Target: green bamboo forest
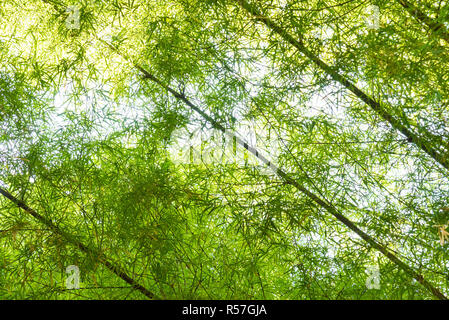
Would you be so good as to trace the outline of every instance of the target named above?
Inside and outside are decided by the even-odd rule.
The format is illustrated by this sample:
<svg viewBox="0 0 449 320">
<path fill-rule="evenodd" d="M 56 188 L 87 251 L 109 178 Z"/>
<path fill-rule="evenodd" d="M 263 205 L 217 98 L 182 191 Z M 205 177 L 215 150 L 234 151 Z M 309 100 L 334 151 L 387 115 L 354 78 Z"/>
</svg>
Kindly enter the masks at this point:
<svg viewBox="0 0 449 320">
<path fill-rule="evenodd" d="M 0 0 L 0 300 L 435 300 L 449 298 L 449 1 L 440 0 L 54 0 Z"/>
</svg>

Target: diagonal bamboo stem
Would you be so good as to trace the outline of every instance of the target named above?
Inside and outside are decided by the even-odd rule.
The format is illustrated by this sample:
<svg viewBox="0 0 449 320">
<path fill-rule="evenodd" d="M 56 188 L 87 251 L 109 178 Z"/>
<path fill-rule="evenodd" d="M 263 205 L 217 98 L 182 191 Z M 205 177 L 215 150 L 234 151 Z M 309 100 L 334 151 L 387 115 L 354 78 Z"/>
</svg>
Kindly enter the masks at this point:
<svg viewBox="0 0 449 320">
<path fill-rule="evenodd" d="M 406 0 L 396 0 L 399 4 L 403 6 L 409 13 L 413 17 L 420 22 L 424 24 L 438 37 L 446 41 L 449 45 L 449 32 L 445 25 L 441 23 L 435 21 L 418 8 L 411 3 Z"/>
<path fill-rule="evenodd" d="M 436 148 L 432 146 L 426 139 L 418 135 L 403 124 L 386 110 L 382 105 L 364 92 L 343 76 L 334 68 L 330 66 L 323 61 L 309 50 L 302 41 L 295 38 L 272 20 L 264 15 L 252 4 L 245 0 L 235 0 L 244 10 L 252 16 L 254 20 L 261 22 L 267 26 L 271 30 L 280 36 L 317 65 L 322 70 L 353 93 L 379 115 L 385 121 L 408 138 L 409 141 L 413 143 L 449 171 L 449 159 L 441 155 Z M 424 128 L 421 129 L 425 132 Z"/>
<path fill-rule="evenodd" d="M 126 273 L 118 266 L 112 263 L 104 256 L 95 250 L 85 245 L 81 242 L 77 240 L 71 235 L 62 230 L 50 220 L 40 214 L 33 209 L 29 207 L 22 201 L 13 196 L 11 193 L 0 187 L 0 193 L 5 197 L 21 208 L 40 222 L 47 226 L 53 232 L 60 235 L 68 242 L 75 246 L 88 255 L 96 259 L 112 272 L 129 284 L 135 289 L 139 291 L 150 299 L 159 299 L 156 295 L 144 287 Z"/>
</svg>

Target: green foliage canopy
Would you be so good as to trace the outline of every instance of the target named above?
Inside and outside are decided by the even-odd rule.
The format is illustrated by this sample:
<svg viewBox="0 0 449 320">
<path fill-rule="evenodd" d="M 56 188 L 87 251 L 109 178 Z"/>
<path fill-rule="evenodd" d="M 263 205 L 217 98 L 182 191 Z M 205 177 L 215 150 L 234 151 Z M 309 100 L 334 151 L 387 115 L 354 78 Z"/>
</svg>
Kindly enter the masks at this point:
<svg viewBox="0 0 449 320">
<path fill-rule="evenodd" d="M 408 1 L 274 0 L 172 0 L 167 2 L 136 0 L 31 0 L 0 0 L 0 187 L 17 199 L 0 198 L 0 297 L 6 299 L 140 299 L 150 297 L 168 299 L 438 299 L 449 294 L 448 252 L 443 230 L 449 219 L 449 79 L 448 2 L 423 1 L 413 7 Z M 268 173 L 249 150 L 236 145 L 237 161 L 182 163 L 172 150 L 178 130 L 196 130 L 206 134 L 218 128 L 239 132 L 246 122 L 257 123 L 267 142 L 264 152 L 284 174 Z M 81 272 L 81 289 L 67 290 L 65 269 L 70 265 L 77 265 Z M 377 265 L 380 273 L 380 289 L 367 289 L 367 266 Z M 379 8 L 379 28 L 370 29 L 365 21 L 369 5 Z M 386 250 L 381 254 L 376 246 L 333 215 L 333 209 Z M 298 188 L 298 184 L 324 201 L 326 206 Z M 69 25 L 78 11 L 79 26 Z M 280 148 L 275 150 L 270 141 L 280 141 Z M 204 150 L 214 141 L 201 142 Z M 40 215 L 37 219 L 23 205 Z"/>
</svg>

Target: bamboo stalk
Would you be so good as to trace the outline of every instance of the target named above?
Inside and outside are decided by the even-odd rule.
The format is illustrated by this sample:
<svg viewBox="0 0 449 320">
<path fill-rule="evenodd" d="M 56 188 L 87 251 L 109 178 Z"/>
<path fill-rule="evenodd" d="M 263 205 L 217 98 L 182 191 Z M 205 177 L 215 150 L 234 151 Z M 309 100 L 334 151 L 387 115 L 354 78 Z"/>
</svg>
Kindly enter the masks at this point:
<svg viewBox="0 0 449 320">
<path fill-rule="evenodd" d="M 33 209 L 29 207 L 22 201 L 18 199 L 6 190 L 0 187 L 0 193 L 5 197 L 39 221 L 45 225 L 55 233 L 60 235 L 68 242 L 77 247 L 83 252 L 96 259 L 112 272 L 129 284 L 135 289 L 139 291 L 150 299 L 159 299 L 156 295 L 144 287 L 131 277 L 118 266 L 112 263 L 105 257 L 101 254 L 85 245 L 81 242 L 77 240 L 71 235 L 62 230 L 50 220 L 40 214 Z"/>
<path fill-rule="evenodd" d="M 302 41 L 295 38 L 269 18 L 262 15 L 256 7 L 245 0 L 235 0 L 255 20 L 261 22 L 284 39 L 311 60 L 322 70 L 353 93 L 379 115 L 385 121 L 408 138 L 408 140 L 426 153 L 448 170 L 449 170 L 449 160 L 438 152 L 436 148 L 432 147 L 431 143 L 408 128 L 386 110 L 382 105 L 360 89 L 350 81 L 343 76 L 339 74 L 337 70 L 327 64 L 309 50 Z M 421 130 L 427 132 L 424 127 Z"/>
</svg>

